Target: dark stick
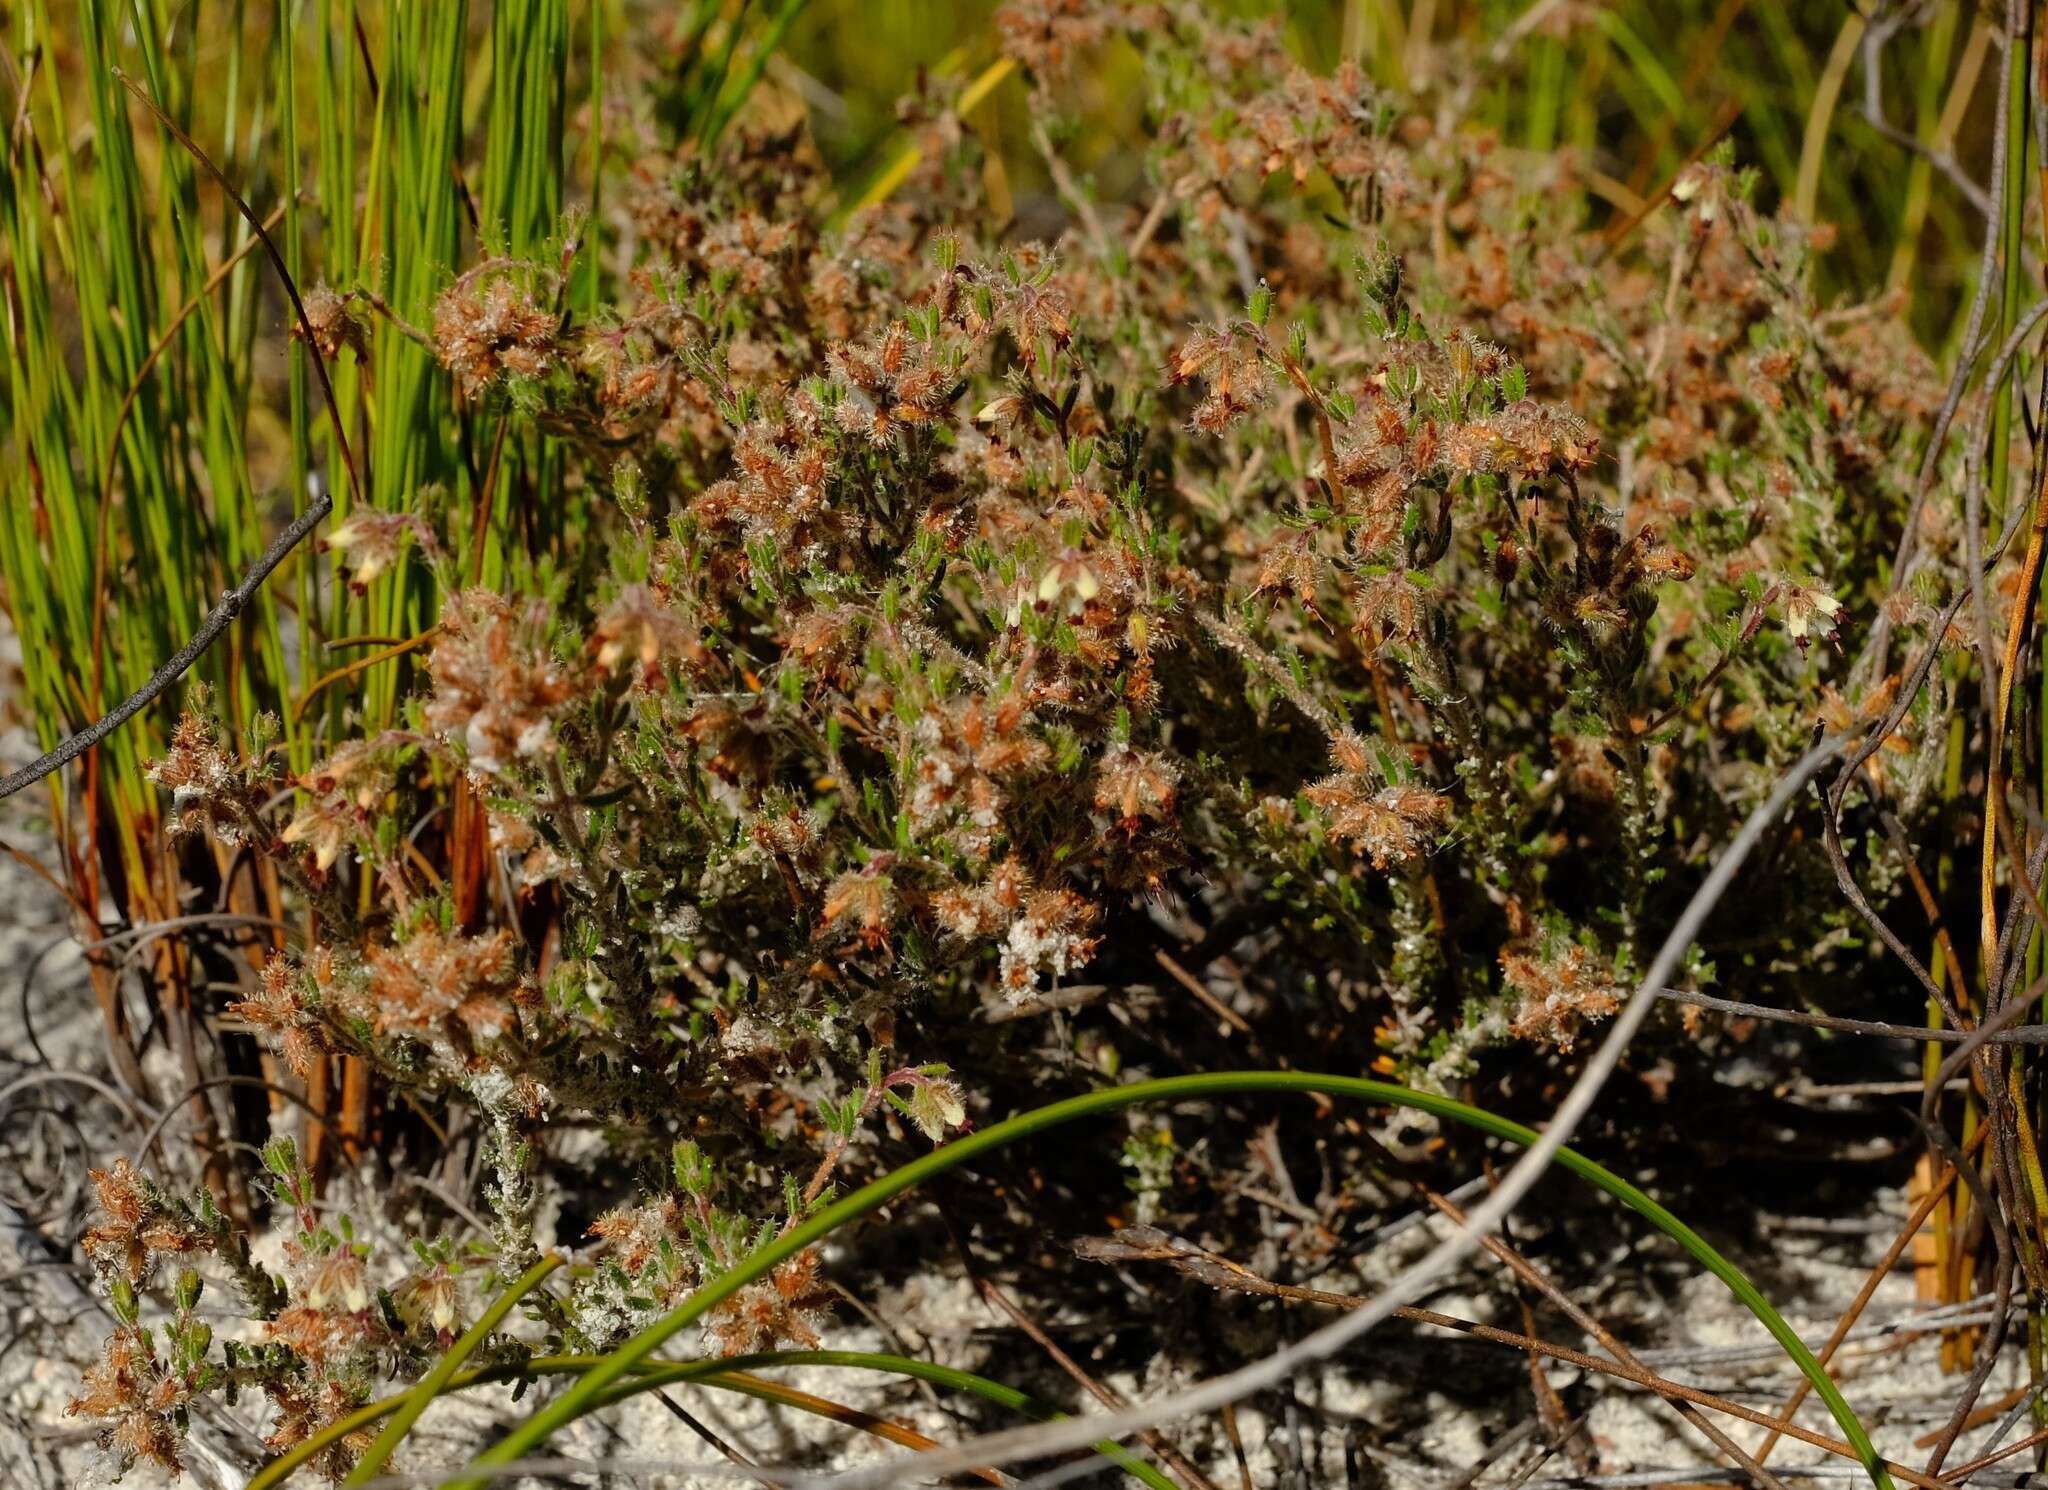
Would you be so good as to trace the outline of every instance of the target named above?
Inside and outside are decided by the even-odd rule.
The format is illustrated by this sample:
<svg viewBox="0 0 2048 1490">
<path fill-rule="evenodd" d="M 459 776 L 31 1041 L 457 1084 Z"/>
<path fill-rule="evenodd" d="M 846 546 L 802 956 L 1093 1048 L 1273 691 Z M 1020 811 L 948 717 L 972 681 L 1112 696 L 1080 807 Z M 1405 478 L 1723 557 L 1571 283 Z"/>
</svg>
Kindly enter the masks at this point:
<svg viewBox="0 0 2048 1490">
<path fill-rule="evenodd" d="M 16 794 L 91 750 L 178 681 L 233 622 L 271 573 L 332 510 L 332 496 L 322 486 L 305 512 L 280 532 L 241 580 L 224 594 L 189 641 L 153 672 L 146 682 L 112 710 L 26 766 L 0 779 L 0 800 Z M 332 422 L 336 444 L 357 500 L 361 499 L 359 482 L 331 382 L 300 296 L 285 260 L 258 216 L 207 155 L 126 73 L 117 68 L 113 76 L 152 112 L 164 129 L 201 165 L 249 223 L 278 274 L 297 319 Z"/>
<path fill-rule="evenodd" d="M 1963 1043 L 1971 1041 L 1976 1031 L 1877 1022 L 1723 999 L 1688 990 L 1659 989 L 1658 997 L 1721 1013 L 1836 1032 L 1926 1043 Z M 2048 1026 L 2027 1026 L 2016 1030 L 2000 1026 L 1978 1043 L 2048 1045 Z"/>
<path fill-rule="evenodd" d="M 0 800 L 13 795 L 82 756 L 160 696 L 196 663 L 213 642 L 228 628 L 266 578 L 293 548 L 331 512 L 331 499 L 323 492 L 309 509 L 277 535 L 241 582 L 226 592 L 188 642 L 160 666 L 143 685 L 104 716 L 74 734 L 36 760 L 0 780 Z"/>
</svg>

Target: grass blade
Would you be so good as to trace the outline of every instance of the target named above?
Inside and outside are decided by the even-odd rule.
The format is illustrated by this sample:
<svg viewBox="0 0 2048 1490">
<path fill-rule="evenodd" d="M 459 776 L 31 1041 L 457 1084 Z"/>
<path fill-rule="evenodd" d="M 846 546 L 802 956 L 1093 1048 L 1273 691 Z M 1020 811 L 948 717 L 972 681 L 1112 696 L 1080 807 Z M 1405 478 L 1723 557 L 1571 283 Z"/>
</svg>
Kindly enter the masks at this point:
<svg viewBox="0 0 2048 1490">
<path fill-rule="evenodd" d="M 927 1180 L 987 1153 L 1077 1120 L 1145 1103 L 1256 1093 L 1317 1093 L 1416 1109 L 1525 1147 L 1539 1138 L 1533 1129 L 1453 1099 L 1361 1078 L 1288 1071 L 1250 1071 L 1173 1077 L 1092 1092 L 1022 1114 L 957 1140 L 889 1173 L 815 1213 L 699 1289 L 684 1303 L 587 1371 L 568 1392 L 525 1422 L 475 1462 L 484 1467 L 522 1458 L 543 1444 L 556 1429 L 603 1404 L 608 1390 L 653 1356 L 661 1345 L 720 1303 L 821 1239 Z M 1892 1480 L 1860 1420 L 1796 1332 L 1737 1267 L 1653 1198 L 1598 1163 L 1566 1147 L 1557 1154 L 1558 1164 L 1642 1215 L 1716 1277 L 1759 1320 L 1811 1383 L 1878 1487 L 1892 1490 Z M 484 1477 L 451 1479 L 451 1490 L 480 1490 Z"/>
<path fill-rule="evenodd" d="M 947 1389 L 966 1393 L 1043 1422 L 1068 1416 L 1056 1406 L 991 1378 L 938 1363 L 883 1353 L 831 1350 L 770 1352 L 685 1362 L 647 1361 L 635 1369 L 631 1379 L 614 1387 L 602 1406 L 625 1400 L 637 1393 L 671 1385 L 696 1384 L 762 1398 L 845 1421 L 842 1408 L 749 1375 L 763 1369 L 806 1366 L 876 1371 L 922 1380 Z M 391 1415 L 412 1400 L 416 1393 L 400 1393 L 371 1403 L 339 1419 L 266 1464 L 250 1480 L 245 1490 L 272 1490 L 335 1443 Z M 604 1358 L 592 1355 L 536 1356 L 522 1363 L 455 1373 L 440 1385 L 442 1392 L 531 1377 L 584 1373 Z M 1100 1451 L 1153 1490 L 1178 1490 L 1158 1470 L 1114 1444 L 1104 1444 Z"/>
<path fill-rule="evenodd" d="M 565 1261 L 560 1253 L 550 1252 L 501 1293 L 411 1392 L 404 1395 L 389 1420 L 345 1482 L 346 1486 L 359 1486 L 374 1478 L 423 1412 L 444 1391 L 468 1358 L 485 1342 L 522 1299 L 540 1286 Z"/>
</svg>

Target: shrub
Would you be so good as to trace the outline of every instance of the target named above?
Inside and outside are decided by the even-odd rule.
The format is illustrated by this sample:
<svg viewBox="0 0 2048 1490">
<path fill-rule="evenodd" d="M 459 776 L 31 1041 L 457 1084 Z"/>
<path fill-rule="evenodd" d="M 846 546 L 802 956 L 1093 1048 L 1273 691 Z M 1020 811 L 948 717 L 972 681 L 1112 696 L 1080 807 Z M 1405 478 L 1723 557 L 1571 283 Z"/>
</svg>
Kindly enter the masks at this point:
<svg viewBox="0 0 2048 1490">
<path fill-rule="evenodd" d="M 536 1259 L 550 1123 L 588 1118 L 649 1182 L 591 1226 L 599 1261 L 545 1321 L 563 1350 L 606 1350 L 871 1164 L 878 1121 L 945 1137 L 1071 1074 L 1075 1046 L 1107 1072 L 1176 1061 L 1175 1006 L 1127 992 L 1172 965 L 1257 960 L 1244 996 L 1275 1054 L 1455 1092 L 1493 1068 L 1549 1077 L 1635 984 L 1681 893 L 1818 732 L 1867 724 L 1895 702 L 1895 655 L 1969 640 L 1968 616 L 1941 616 L 1967 567 L 1945 465 L 1926 455 L 1943 386 L 1887 302 L 1822 303 L 1810 271 L 1826 231 L 1769 211 L 1725 147 L 1690 165 L 1641 225 L 1597 218 L 1560 155 L 1516 164 L 1446 96 L 1435 111 L 1293 61 L 1273 30 L 1211 22 L 1201 7 L 1016 4 L 1000 33 L 1031 85 L 1048 169 L 1072 220 L 1058 242 L 1018 242 L 993 222 L 978 151 L 942 84 L 909 107 L 921 154 L 894 194 L 835 222 L 830 179 L 800 136 L 746 132 L 669 151 L 627 135 L 613 232 L 478 257 L 412 327 L 372 287 L 339 275 L 306 299 L 317 354 L 371 386 L 373 327 L 430 344 L 444 396 L 514 460 L 548 464 L 574 512 L 472 511 L 432 487 L 342 513 L 323 540 L 357 592 L 432 583 L 437 621 L 413 635 L 411 690 L 296 769 L 274 721 L 235 737 L 195 711 L 152 770 L 180 826 L 274 865 L 311 935 L 231 1008 L 301 1081 L 346 1058 L 429 1111 L 463 1103 L 485 1124 L 493 1234 L 479 1254 L 423 1240 L 410 1263 L 320 1219 L 298 1151 L 268 1151 L 287 1236 L 282 1279 L 254 1265 L 235 1226 L 116 1167 L 97 1177 L 110 1220 L 88 1245 L 127 1311 L 77 1409 L 105 1420 L 117 1455 L 177 1462 L 175 1422 L 191 1394 L 241 1386 L 271 1395 L 282 1449 L 360 1406 L 384 1377 L 416 1378 L 475 1313 L 474 1273 L 510 1278 Z M 1790 833 L 1758 872 L 1782 910 L 1687 978 L 1772 1002 L 1817 999 L 1866 957 L 1820 842 Z M 1115 33 L 1138 52 L 1154 147 L 1134 206 L 1098 201 L 1062 160 L 1067 74 Z M 1937 666 L 1851 805 L 1918 825 L 1941 793 L 1960 671 Z M 229 1264 L 263 1323 L 260 1342 L 212 1349 L 184 1303 L 158 1337 L 137 1326 L 133 1292 L 159 1263 L 200 1251 Z M 826 1325 L 815 1254 L 803 1254 L 709 1320 L 716 1350 L 815 1342 Z M 1136 1137 L 1129 1157 L 1143 1220 L 1194 1181 Z M 468 839 L 460 872 L 419 852 L 419 826 L 445 813 Z M 1673 1016 L 1655 1035 L 1670 1048 L 1727 1041 L 1721 1023 Z M 1882 900 L 1898 871 L 1852 842 L 1858 874 Z M 1116 1012 L 1073 1035 L 1061 1010 L 1077 992 Z M 580 282 L 566 265 L 596 246 L 613 258 Z M 498 527 L 561 537 L 485 548 Z"/>
</svg>

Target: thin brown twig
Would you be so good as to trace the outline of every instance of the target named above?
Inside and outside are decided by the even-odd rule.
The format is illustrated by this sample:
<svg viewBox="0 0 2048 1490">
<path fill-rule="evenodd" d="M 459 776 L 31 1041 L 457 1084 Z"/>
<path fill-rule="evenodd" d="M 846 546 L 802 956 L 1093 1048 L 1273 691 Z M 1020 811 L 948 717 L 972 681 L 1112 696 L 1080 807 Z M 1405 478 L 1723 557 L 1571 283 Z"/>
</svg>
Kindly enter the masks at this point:
<svg viewBox="0 0 2048 1490">
<path fill-rule="evenodd" d="M 1871 1270 L 1852 1301 L 1815 1357 L 1823 1368 L 1828 1366 L 1876 1291 L 1956 1179 L 1956 1169 L 1947 1167 L 1908 1216 L 1890 1247 Z M 1778 1423 L 1754 1451 L 1754 1457 L 1761 1462 L 1768 1457 L 1811 1390 L 1811 1382 L 1802 1377 L 1778 1415 Z M 1964 1155 L 1967 1159 L 1983 1141 L 1989 1128 L 1983 1128 L 1965 1146 Z"/>
<path fill-rule="evenodd" d="M 79 895 L 75 888 L 65 885 L 51 870 L 32 855 L 0 839 L 0 853 L 13 859 L 35 874 L 64 898 L 80 915 L 89 915 L 89 908 Z"/>
<path fill-rule="evenodd" d="M 1113 1411 L 1127 1406 L 1125 1399 L 1093 1377 L 1046 1333 L 1034 1320 L 991 1279 L 980 1275 L 974 1279 L 982 1296 L 1002 1312 L 1057 1365 L 1096 1400 Z M 1218 1486 L 1157 1429 L 1147 1429 L 1137 1437 L 1195 1490 L 1219 1490 Z"/>
<path fill-rule="evenodd" d="M 736 1467 L 754 1472 L 748 1476 L 764 1486 L 773 1487 L 779 1482 L 760 1473 L 758 1464 L 732 1445 L 684 1408 L 665 1391 L 657 1389 L 652 1394 L 662 1407 L 681 1423 L 695 1436 Z"/>
<path fill-rule="evenodd" d="M 1146 1228 L 1131 1227 L 1114 1237 L 1076 1245 L 1079 1251 L 1102 1260 L 1160 1260 L 1214 1288 L 1351 1311 L 1365 1302 L 1358 1297 L 1273 1282 L 1214 1254 Z M 1631 1383 L 1672 1401 L 1683 1401 L 1758 1425 L 1776 1427 L 1778 1421 L 1762 1411 L 1658 1375 L 1543 1340 L 1416 1306 L 1395 1306 L 1394 1316 L 1536 1353 L 1586 1371 Z M 1788 1425 L 1784 1433 L 1839 1457 L 1862 1463 L 1861 1453 L 1848 1443 L 1797 1425 Z M 1938 1478 L 1885 1459 L 1882 1465 L 1898 1478 L 1926 1490 L 1956 1490 L 1957 1481 Z"/>
<path fill-rule="evenodd" d="M 2038 1389 L 2033 1382 L 2022 1384 L 1995 1401 L 1980 1405 L 1965 1422 L 1965 1432 L 1992 1421 L 2028 1400 Z M 1942 1430 L 1937 1429 L 1924 1434 L 1914 1441 L 1916 1447 L 1929 1448 L 1939 1441 Z"/>
<path fill-rule="evenodd" d="M 1718 998 L 1691 990 L 1659 989 L 1658 997 L 1721 1013 L 1835 1032 L 1925 1043 L 1960 1044 L 1969 1041 L 1973 1031 L 1887 1023 L 1828 1015 Z M 1988 1037 L 1988 1043 L 2035 1045 L 2048 1044 L 2048 1026 L 2031 1026 L 1999 1031 Z"/>
<path fill-rule="evenodd" d="M 1641 209 L 1609 228 L 1603 236 L 1603 243 L 1594 260 L 1596 266 L 1609 256 L 1654 212 L 1668 199 L 1681 174 L 1707 153 L 1733 126 L 1740 115 L 1742 106 L 1740 98 L 1732 95 L 1723 101 L 1707 130 L 1684 161 L 1657 190 L 1647 196 Z"/>
<path fill-rule="evenodd" d="M 1758 608 L 1745 615 L 1737 642 L 1729 646 L 1709 669 L 1686 693 L 1640 730 L 1632 730 L 1633 738 L 1640 741 L 1655 735 L 1704 698 L 1735 659 L 1742 640 L 1750 636 L 1753 625 L 1761 619 L 1762 611 Z"/>
<path fill-rule="evenodd" d="M 1240 1480 L 1241 1490 L 1253 1490 L 1253 1482 L 1235 1410 L 1234 1404 L 1225 1404 L 1221 1409 L 1220 1414 L 1228 1441 L 1231 1445 Z"/>
<path fill-rule="evenodd" d="M 1647 1372 L 1649 1368 L 1593 1315 L 1579 1306 L 1553 1281 L 1500 1236 L 1488 1234 L 1481 1243 L 1519 1279 L 1547 1299 L 1577 1327 L 1590 1335 L 1623 1366 Z M 1752 1483 L 1770 1490 L 1786 1490 L 1782 1483 L 1728 1435 L 1705 1417 L 1697 1405 L 1673 1400 L 1672 1407 L 1734 1465 L 1748 1473 Z M 1466 1225 L 1466 1214 L 1457 1204 L 1426 1185 L 1414 1184 L 1415 1188 L 1432 1206 L 1458 1226 Z"/>
<path fill-rule="evenodd" d="M 1889 807 L 1880 811 L 1880 820 L 1899 855 L 1915 894 L 1928 921 L 1945 962 L 1948 977 L 1952 980 L 1960 977 L 1963 965 L 1938 899 L 1920 867 L 1903 825 Z"/>
<path fill-rule="evenodd" d="M 1152 205 L 1141 222 L 1125 250 L 1126 261 L 1135 269 L 1137 262 L 1156 234 L 1174 204 L 1173 193 L 1168 189 L 1162 189 L 1156 196 Z"/>
<path fill-rule="evenodd" d="M 1256 1038 L 1253 1029 L 1245 1019 L 1223 1003 L 1183 966 L 1164 950 L 1155 951 L 1155 960 L 1174 980 L 1209 1011 L 1231 1028 L 1248 1037 Z"/>
<path fill-rule="evenodd" d="M 1982 1470 L 2024 1451 L 2048 1443 L 2048 1430 L 2040 1430 L 2018 1441 L 1955 1468 L 1953 1472 L 1954 1481 L 1959 1484 L 1978 1473 Z"/>
<path fill-rule="evenodd" d="M 380 663 L 410 652 L 439 634 L 439 623 L 429 626 L 411 638 L 390 645 L 329 671 L 307 685 L 293 702 L 292 715 L 295 722 L 302 720 L 312 699 L 329 686 Z"/>
<path fill-rule="evenodd" d="M 1030 127 L 1030 139 L 1045 165 L 1057 193 L 1076 215 L 1101 260 L 1106 264 L 1112 259 L 1114 244 L 1092 202 L 1073 176 L 1070 168 L 1053 143 L 1042 117 L 1034 117 Z"/>
</svg>

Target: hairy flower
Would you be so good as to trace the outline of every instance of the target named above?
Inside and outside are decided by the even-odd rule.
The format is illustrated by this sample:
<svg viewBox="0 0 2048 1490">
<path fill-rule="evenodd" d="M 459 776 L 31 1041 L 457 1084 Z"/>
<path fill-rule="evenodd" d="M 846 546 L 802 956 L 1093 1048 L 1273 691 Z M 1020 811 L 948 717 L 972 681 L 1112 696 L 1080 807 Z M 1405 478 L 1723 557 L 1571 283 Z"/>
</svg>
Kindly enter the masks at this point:
<svg viewBox="0 0 2048 1490">
<path fill-rule="evenodd" d="M 1824 589 L 1788 579 L 1778 585 L 1778 598 L 1783 608 L 1785 631 L 1803 649 L 1808 643 L 1809 635 L 1817 631 L 1824 634 L 1833 630 L 1841 608 L 1841 603 Z"/>
<path fill-rule="evenodd" d="M 435 305 L 433 334 L 438 355 L 465 394 L 472 396 L 503 375 L 534 378 L 546 373 L 560 357 L 558 316 L 536 303 L 531 293 L 507 274 L 480 283 L 474 270 L 444 293 Z"/>
<path fill-rule="evenodd" d="M 1106 752 L 1097 773 L 1094 802 L 1097 809 L 1111 813 L 1124 832 L 1135 832 L 1146 820 L 1163 821 L 1173 817 L 1180 774 L 1178 767 L 1163 754 L 1134 751 L 1126 745 L 1116 745 Z"/>
<path fill-rule="evenodd" d="M 1024 701 L 1013 691 L 992 700 L 979 696 L 932 706 L 920 716 L 913 730 L 920 747 L 910 808 L 913 822 L 922 832 L 951 827 L 963 852 L 985 858 L 994 844 L 1006 799 L 1002 784 L 1043 766 L 1050 752 L 1029 729 L 1031 715 Z"/>
<path fill-rule="evenodd" d="M 363 1311 L 371 1305 L 367 1271 L 362 1256 L 351 1246 L 338 1245 L 311 1252 L 294 1244 L 286 1249 L 297 1284 L 297 1294 L 311 1309 L 353 1313 Z"/>
<path fill-rule="evenodd" d="M 405 753 L 418 743 L 403 732 L 392 731 L 373 738 L 346 742 L 296 781 L 304 796 L 281 837 L 286 845 L 303 845 L 312 851 L 316 869 L 324 873 L 351 848 L 372 838 L 375 813 L 398 783 L 399 765 Z"/>
<path fill-rule="evenodd" d="M 366 592 L 369 583 L 399 559 L 409 536 L 426 556 L 437 556 L 441 549 L 432 529 L 423 519 L 409 512 L 385 512 L 360 507 L 339 523 L 320 542 L 321 549 L 342 554 L 349 573 L 349 587 L 359 594 Z"/>
<path fill-rule="evenodd" d="M 954 936 L 966 940 L 990 937 L 1018 916 L 1032 887 L 1032 877 L 1022 861 L 1012 855 L 991 867 L 983 880 L 971 886 L 947 888 L 933 896 L 933 906 L 942 926 Z"/>
<path fill-rule="evenodd" d="M 1552 1045 L 1561 1051 L 1570 1051 L 1582 1022 L 1611 1016 L 1620 1006 L 1623 991 L 1614 984 L 1610 971 L 1597 963 L 1583 946 L 1571 944 L 1556 952 L 1510 948 L 1502 949 L 1499 959 L 1507 989 L 1517 1001 L 1510 1015 L 1510 1031 L 1518 1038 Z"/>
<path fill-rule="evenodd" d="M 395 946 L 373 950 L 368 957 L 366 999 L 371 1020 L 379 1034 L 412 1036 L 445 1049 L 465 1066 L 476 1065 L 482 1049 L 518 1031 L 516 1000 L 522 993 L 513 937 L 505 931 L 482 937 L 451 936 L 425 928 Z"/>
<path fill-rule="evenodd" d="M 1356 736 L 1344 736 L 1332 745 L 1332 759 L 1338 770 L 1304 789 L 1304 796 L 1326 814 L 1331 840 L 1350 844 L 1355 854 L 1370 858 L 1375 868 L 1382 871 L 1424 856 L 1449 818 L 1449 800 L 1426 788 L 1408 783 L 1379 784 L 1370 774 L 1370 752 Z"/>
<path fill-rule="evenodd" d="M 80 1392 L 66 1407 L 67 1414 L 103 1420 L 102 1441 L 123 1471 L 145 1458 L 174 1473 L 182 1472 L 180 1420 L 192 1386 L 181 1376 L 169 1370 L 152 1351 L 147 1333 L 133 1324 L 118 1326 L 104 1343 L 100 1360 L 85 1370 Z"/>
<path fill-rule="evenodd" d="M 273 1038 L 288 1067 L 303 1080 L 310 1079 L 322 1054 L 328 1049 L 324 1028 L 305 1000 L 299 984 L 282 956 L 272 956 L 259 975 L 258 990 L 252 997 L 229 1004 L 226 1013 L 244 1020 L 255 1029 Z"/>
<path fill-rule="evenodd" d="M 1599 436 L 1579 417 L 1561 406 L 1524 398 L 1502 410 L 1491 425 L 1501 444 L 1501 459 L 1517 474 L 1532 480 L 1555 471 L 1582 471 L 1591 468 L 1600 455 Z"/>
<path fill-rule="evenodd" d="M 159 1190 L 135 1170 L 126 1158 L 117 1159 L 108 1169 L 88 1172 L 104 1219 L 85 1233 L 79 1246 L 102 1273 L 121 1278 L 132 1285 L 145 1281 L 160 1256 L 189 1254 L 204 1249 L 207 1240 L 191 1222 L 170 1205 Z"/>
<path fill-rule="evenodd" d="M 312 286 L 303 295 L 305 325 L 294 324 L 291 329 L 292 338 L 305 340 L 309 329 L 311 342 L 323 362 L 334 363 L 344 346 L 349 348 L 359 361 L 367 361 L 369 354 L 368 331 L 354 295 L 344 296 L 325 284 Z"/>
<path fill-rule="evenodd" d="M 768 1279 L 747 1286 L 715 1307 L 708 1321 L 721 1355 L 744 1355 L 783 1344 L 813 1350 L 820 1344 L 817 1329 L 830 1298 L 818 1282 L 819 1257 L 815 1249 L 807 1249 L 773 1269 Z"/>
<path fill-rule="evenodd" d="M 653 687 L 660 679 L 662 662 L 671 659 L 698 666 L 707 658 L 699 634 L 666 600 L 647 584 L 628 585 L 602 614 L 588 642 L 598 667 L 610 672 L 630 658 L 640 687 Z"/>
<path fill-rule="evenodd" d="M 1256 335 L 1233 325 L 1217 329 L 1200 329 L 1188 336 L 1171 358 L 1168 368 L 1168 384 L 1176 386 L 1200 379 L 1206 390 L 1192 417 L 1193 427 L 1212 435 L 1259 410 L 1270 396 L 1271 382 L 1264 349 Z"/>
<path fill-rule="evenodd" d="M 303 845 L 312 852 L 316 868 L 323 872 L 331 868 L 352 844 L 360 826 L 360 815 L 329 803 L 310 801 L 297 811 L 281 836 L 282 842 L 289 845 Z"/>
<path fill-rule="evenodd" d="M 843 925 L 855 933 L 858 943 L 870 952 L 888 949 L 889 926 L 897 911 L 897 898 L 888 872 L 893 862 L 893 855 L 880 856 L 865 868 L 839 875 L 826 890 L 823 905 L 824 919 L 828 925 Z"/>
<path fill-rule="evenodd" d="M 391 1290 L 393 1305 L 408 1328 L 430 1333 L 443 1340 L 452 1336 L 461 1322 L 462 1291 L 460 1277 L 446 1264 L 434 1264 L 412 1272 Z"/>
<path fill-rule="evenodd" d="M 912 1087 L 907 1102 L 911 1119 L 925 1136 L 935 1144 L 942 1142 L 948 1130 L 963 1127 L 966 1122 L 964 1096 L 958 1084 L 945 1075 L 907 1072 L 902 1074 Z"/>
<path fill-rule="evenodd" d="M 282 1453 L 318 1435 L 361 1406 L 366 1394 L 359 1377 L 318 1367 L 301 1379 L 285 1378 L 266 1384 L 266 1391 L 277 1413 L 264 1442 L 274 1453 Z M 331 1317 L 314 1311 L 288 1310 L 273 1327 L 271 1334 L 304 1355 L 301 1346 L 312 1348 L 314 1360 L 319 1360 L 327 1350 L 344 1343 L 339 1330 L 331 1324 Z M 375 1439 L 373 1431 L 359 1428 L 336 1439 L 310 1461 L 314 1468 L 336 1481 L 346 1476 Z M 306 1329 L 280 1328 L 292 1316 L 310 1316 Z"/>
<path fill-rule="evenodd" d="M 503 599 L 486 591 L 468 591 L 454 598 L 445 610 L 429 666 L 434 692 L 424 711 L 427 721 L 443 735 L 461 741 L 473 770 L 499 775 L 517 761 L 534 761 L 552 753 L 556 715 L 583 691 L 584 682 L 542 649 L 535 634 L 539 617 L 530 611 L 523 616 Z"/>
<path fill-rule="evenodd" d="M 1037 992 L 1039 975 L 1048 973 L 1056 980 L 1092 960 L 1100 940 L 1088 934 L 1099 918 L 1101 909 L 1069 889 L 1034 890 L 1025 896 L 1021 913 L 1011 922 L 1001 946 L 999 975 L 1004 994 L 1013 1003 L 1026 1003 Z"/>
<path fill-rule="evenodd" d="M 995 12 L 994 22 L 1001 37 L 1003 51 L 1031 73 L 1042 78 L 1058 77 L 1069 71 L 1081 53 L 1095 46 L 1109 33 L 1111 12 L 1101 0 L 1009 0 Z"/>
<path fill-rule="evenodd" d="M 231 757 L 213 725 L 198 712 L 190 711 L 181 716 L 165 756 L 147 766 L 147 776 L 155 784 L 173 792 L 168 827 L 175 836 L 206 831 L 223 843 L 242 843 L 262 822 L 254 781 L 260 779 L 260 769 L 245 769 Z"/>
</svg>

